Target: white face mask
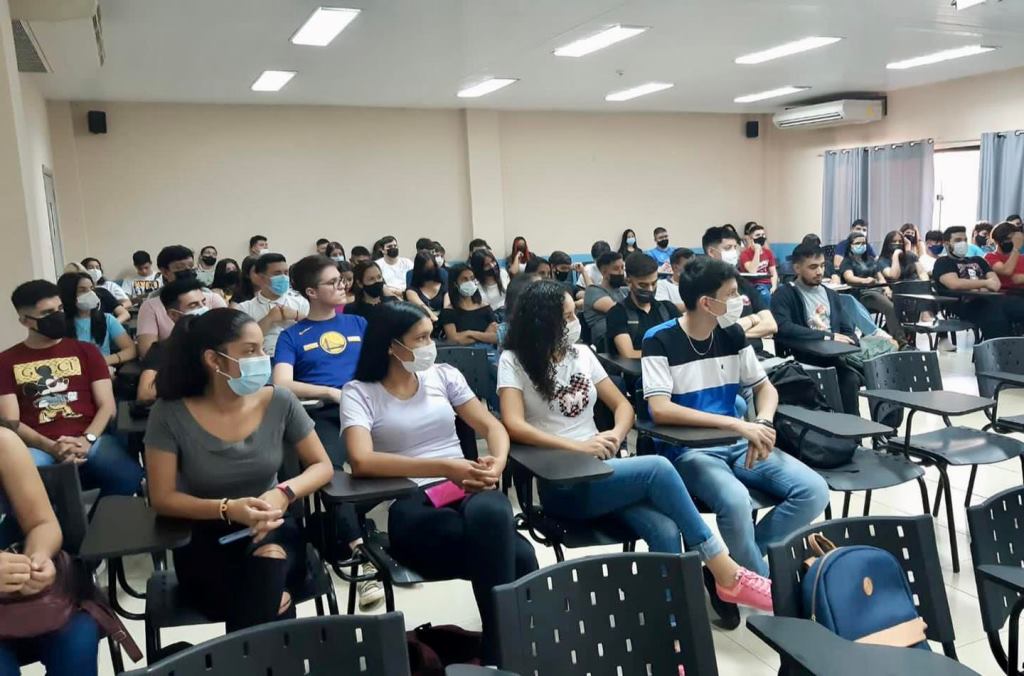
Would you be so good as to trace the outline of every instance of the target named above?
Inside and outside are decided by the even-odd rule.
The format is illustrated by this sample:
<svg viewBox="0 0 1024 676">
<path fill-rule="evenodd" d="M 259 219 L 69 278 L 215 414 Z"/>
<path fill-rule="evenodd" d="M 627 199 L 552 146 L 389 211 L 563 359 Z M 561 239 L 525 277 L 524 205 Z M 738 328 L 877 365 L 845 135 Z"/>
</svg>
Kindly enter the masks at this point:
<svg viewBox="0 0 1024 676">
<path fill-rule="evenodd" d="M 103 277 L 103 273 L 101 269 L 97 268 L 95 269 L 91 269 L 87 271 L 94 283 L 98 283 L 101 278 Z"/>
<path fill-rule="evenodd" d="M 564 339 L 567 345 L 575 345 L 581 338 L 582 327 L 579 319 L 566 323 L 564 331 Z"/>
<path fill-rule="evenodd" d="M 479 288 L 476 281 L 468 281 L 460 284 L 458 288 L 461 295 L 468 298 L 474 296 L 478 292 Z"/>
<path fill-rule="evenodd" d="M 721 261 L 731 266 L 735 266 L 738 262 L 739 256 L 739 251 L 735 248 L 727 250 L 720 250 Z"/>
<path fill-rule="evenodd" d="M 394 341 L 413 354 L 413 361 L 407 361 L 399 360 L 406 371 L 411 373 L 422 372 L 427 370 L 434 365 L 437 354 L 437 348 L 436 343 L 432 342 L 428 345 L 415 348 L 409 348 L 399 341 Z"/>
<path fill-rule="evenodd" d="M 969 246 L 967 241 L 957 241 L 952 246 L 952 252 L 954 256 L 960 257 L 964 257 L 967 255 Z"/>
<path fill-rule="evenodd" d="M 76 305 L 79 310 L 88 311 L 92 311 L 100 306 L 100 300 L 96 292 L 91 290 L 78 296 L 76 300 Z"/>
<path fill-rule="evenodd" d="M 443 256 L 437 255 L 434 257 L 435 263 L 439 269 L 444 267 L 445 262 L 445 258 Z"/>
<path fill-rule="evenodd" d="M 742 314 L 744 306 L 743 298 L 740 296 L 730 298 L 725 301 L 726 309 L 725 313 L 721 315 L 716 315 L 716 319 L 719 326 L 724 329 L 736 324 L 739 320 Z M 723 302 L 716 299 L 712 299 L 719 303 Z"/>
<path fill-rule="evenodd" d="M 210 309 L 206 306 L 200 306 L 189 310 L 184 313 L 184 315 L 195 316 L 197 317 L 206 314 Z"/>
</svg>

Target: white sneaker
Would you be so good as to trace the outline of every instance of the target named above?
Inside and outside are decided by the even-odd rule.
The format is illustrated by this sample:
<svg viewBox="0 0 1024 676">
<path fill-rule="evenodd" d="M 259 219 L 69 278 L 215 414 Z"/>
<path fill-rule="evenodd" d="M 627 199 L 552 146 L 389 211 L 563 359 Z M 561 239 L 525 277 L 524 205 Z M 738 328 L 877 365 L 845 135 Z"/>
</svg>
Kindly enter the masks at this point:
<svg viewBox="0 0 1024 676">
<path fill-rule="evenodd" d="M 955 352 L 957 348 L 948 337 L 944 337 L 938 342 L 937 347 L 938 351 Z"/>
<path fill-rule="evenodd" d="M 383 586 L 380 580 L 375 578 L 358 583 L 357 589 L 358 599 L 358 603 L 360 610 L 367 610 L 371 609 L 380 603 L 384 598 L 384 591 Z M 378 571 L 372 563 L 368 562 L 361 565 L 359 571 L 359 576 L 370 575 L 376 575 Z"/>
</svg>

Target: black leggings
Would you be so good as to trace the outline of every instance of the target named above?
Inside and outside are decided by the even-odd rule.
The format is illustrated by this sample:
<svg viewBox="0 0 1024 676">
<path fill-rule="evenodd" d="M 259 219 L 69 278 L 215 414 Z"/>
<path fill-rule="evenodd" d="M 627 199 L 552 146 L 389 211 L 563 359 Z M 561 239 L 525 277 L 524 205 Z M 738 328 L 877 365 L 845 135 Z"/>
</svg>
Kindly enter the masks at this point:
<svg viewBox="0 0 1024 676">
<path fill-rule="evenodd" d="M 310 411 L 310 416 L 314 422 L 316 433 L 324 446 L 335 469 L 341 469 L 347 459 L 347 449 L 341 436 L 340 419 L 340 407 L 329 402 L 321 408 Z"/>
<path fill-rule="evenodd" d="M 286 516 L 283 524 L 255 546 L 249 537 L 223 546 L 217 540 L 222 536 L 239 530 L 242 526 L 217 521 L 194 523 L 190 544 L 173 551 L 174 563 L 180 587 L 188 602 L 211 620 L 226 622 L 228 632 L 278 619 L 294 617 L 294 590 L 301 588 L 306 573 L 305 552 L 300 529 L 292 517 Z M 285 560 L 253 555 L 254 551 L 266 545 L 278 545 L 285 551 Z M 283 591 L 292 591 L 292 607 L 284 614 L 279 613 Z"/>
<path fill-rule="evenodd" d="M 497 658 L 492 587 L 511 582 L 539 568 L 532 544 L 516 532 L 510 502 L 500 491 L 473 494 L 457 503 L 436 509 L 421 490 L 409 497 L 400 499 L 390 507 L 388 525 L 392 553 L 396 559 L 414 569 L 426 578 L 439 580 L 456 578 L 470 580 L 481 617 L 483 632 L 483 664 L 497 664 Z"/>
</svg>

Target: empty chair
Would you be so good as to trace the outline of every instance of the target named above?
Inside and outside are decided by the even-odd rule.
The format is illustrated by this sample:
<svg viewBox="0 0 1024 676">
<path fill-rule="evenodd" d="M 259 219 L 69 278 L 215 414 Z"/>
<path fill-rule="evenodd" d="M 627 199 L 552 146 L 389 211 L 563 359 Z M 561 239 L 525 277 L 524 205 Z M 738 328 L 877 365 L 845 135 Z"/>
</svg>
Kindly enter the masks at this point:
<svg viewBox="0 0 1024 676">
<path fill-rule="evenodd" d="M 902 327 L 909 335 L 926 334 L 930 350 L 935 350 L 940 335 L 949 334 L 955 342 L 955 334 L 960 331 L 969 331 L 975 328 L 974 324 L 961 319 L 938 316 L 942 307 L 932 294 L 931 282 L 924 280 L 912 280 L 895 283 L 892 288 L 894 307 Z M 921 315 L 926 312 L 932 313 L 934 321 L 921 321 Z"/>
<path fill-rule="evenodd" d="M 990 424 L 996 432 L 1024 432 L 1024 415 L 999 417 L 998 412 L 998 404 L 1000 395 L 1003 390 L 1024 388 L 1024 338 L 1016 337 L 1006 337 L 987 340 L 974 348 L 974 363 L 979 392 L 983 396 L 995 399 L 997 404 L 989 414 Z"/>
</svg>

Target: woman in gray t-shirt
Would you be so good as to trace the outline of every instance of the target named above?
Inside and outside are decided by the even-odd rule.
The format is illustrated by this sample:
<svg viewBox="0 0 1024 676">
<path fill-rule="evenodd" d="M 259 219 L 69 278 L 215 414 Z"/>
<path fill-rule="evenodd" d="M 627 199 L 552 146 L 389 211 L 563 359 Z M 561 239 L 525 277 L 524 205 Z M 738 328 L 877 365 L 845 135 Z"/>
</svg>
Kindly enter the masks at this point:
<svg viewBox="0 0 1024 676">
<path fill-rule="evenodd" d="M 305 572 L 302 532 L 287 511 L 291 503 L 312 493 L 330 481 L 334 471 L 310 419 L 293 393 L 284 388 L 266 387 L 271 371 L 260 328 L 248 315 L 236 309 L 216 309 L 198 317 L 186 316 L 177 323 L 156 381 L 158 399 L 150 414 L 145 437 L 148 489 L 153 508 L 161 515 L 195 521 L 191 542 L 173 553 L 179 584 L 191 602 L 212 620 L 227 622 L 228 631 L 294 615 L 290 590 L 302 582 Z M 221 537 L 247 527 L 252 535 L 223 546 L 218 541 Z M 302 472 L 278 484 L 279 472 L 293 473 Z"/>
</svg>

